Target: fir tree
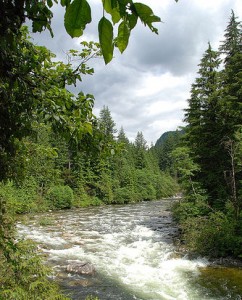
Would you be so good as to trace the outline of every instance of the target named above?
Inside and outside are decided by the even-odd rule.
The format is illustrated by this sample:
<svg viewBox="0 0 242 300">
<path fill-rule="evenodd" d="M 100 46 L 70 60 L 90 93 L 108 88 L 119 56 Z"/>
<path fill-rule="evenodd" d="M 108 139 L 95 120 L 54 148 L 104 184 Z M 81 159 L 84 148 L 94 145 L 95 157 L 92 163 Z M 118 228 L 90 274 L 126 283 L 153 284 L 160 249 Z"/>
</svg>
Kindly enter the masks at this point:
<svg viewBox="0 0 242 300">
<path fill-rule="evenodd" d="M 221 138 L 220 134 L 221 130 L 221 123 L 219 119 L 219 86 L 220 88 L 219 74 L 218 70 L 221 62 L 218 52 L 213 50 L 209 43 L 208 48 L 203 56 L 199 65 L 198 77 L 192 87 L 191 93 L 191 97 L 189 100 L 189 107 L 186 111 L 185 120 L 188 124 L 187 135 L 188 144 L 193 151 L 194 161 L 199 164 L 201 170 L 197 177 L 207 191 L 210 197 L 210 203 L 217 201 L 224 197 L 223 170 L 221 163 L 223 150 L 221 144 Z"/>
</svg>

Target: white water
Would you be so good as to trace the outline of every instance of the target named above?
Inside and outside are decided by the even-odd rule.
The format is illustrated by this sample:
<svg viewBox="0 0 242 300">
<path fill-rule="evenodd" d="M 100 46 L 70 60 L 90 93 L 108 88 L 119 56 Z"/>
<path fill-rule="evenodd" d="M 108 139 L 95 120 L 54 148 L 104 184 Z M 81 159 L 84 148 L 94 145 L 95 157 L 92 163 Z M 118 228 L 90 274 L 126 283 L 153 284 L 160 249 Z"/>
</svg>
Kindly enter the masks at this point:
<svg viewBox="0 0 242 300">
<path fill-rule="evenodd" d="M 190 260 L 185 257 L 181 258 L 175 254 L 175 249 L 172 243 L 172 237 L 176 231 L 169 214 L 166 210 L 169 204 L 168 200 L 150 203 L 145 203 L 123 206 L 91 208 L 48 214 L 53 223 L 51 226 L 39 226 L 39 220 L 44 216 L 38 215 L 26 225 L 19 224 L 18 227 L 20 235 L 30 238 L 39 243 L 48 256 L 48 260 L 54 265 L 57 272 L 63 272 L 62 266 L 66 265 L 72 261 L 81 261 L 89 262 L 94 265 L 97 272 L 95 276 L 84 276 L 66 274 L 62 275 L 63 285 L 69 291 L 73 292 L 73 299 L 85 299 L 84 295 L 90 293 L 99 297 L 104 300 L 108 299 L 113 300 L 121 299 L 178 300 L 227 299 L 230 298 L 215 298 L 200 286 L 193 283 L 200 274 L 200 268 L 206 267 L 207 261 L 203 259 Z M 82 283 L 85 278 L 85 284 Z"/>
</svg>

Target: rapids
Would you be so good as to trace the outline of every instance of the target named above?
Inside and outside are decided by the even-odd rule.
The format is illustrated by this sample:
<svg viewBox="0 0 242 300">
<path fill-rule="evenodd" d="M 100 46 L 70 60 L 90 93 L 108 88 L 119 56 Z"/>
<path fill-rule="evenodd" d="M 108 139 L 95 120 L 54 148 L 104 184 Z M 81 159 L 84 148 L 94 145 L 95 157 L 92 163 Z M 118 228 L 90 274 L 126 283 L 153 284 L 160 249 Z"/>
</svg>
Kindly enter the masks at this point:
<svg viewBox="0 0 242 300">
<path fill-rule="evenodd" d="M 35 215 L 26 222 L 17 224 L 19 235 L 35 240 L 47 257 L 47 263 L 53 266 L 54 272 L 53 279 L 59 282 L 64 291 L 73 299 L 84 299 L 88 295 L 98 296 L 102 300 L 129 300 L 133 299 L 148 300 L 209 300 L 242 299 L 242 270 L 210 267 L 208 261 L 202 258 L 189 259 L 185 256 L 181 257 L 173 244 L 173 240 L 177 233 L 177 229 L 172 220 L 169 210 L 172 200 L 163 200 L 152 202 L 146 202 L 135 204 L 86 208 Z M 92 263 L 96 270 L 95 275 L 88 275 L 68 274 L 65 269 L 66 264 L 80 261 Z M 230 276 L 225 275 L 230 271 Z"/>
</svg>

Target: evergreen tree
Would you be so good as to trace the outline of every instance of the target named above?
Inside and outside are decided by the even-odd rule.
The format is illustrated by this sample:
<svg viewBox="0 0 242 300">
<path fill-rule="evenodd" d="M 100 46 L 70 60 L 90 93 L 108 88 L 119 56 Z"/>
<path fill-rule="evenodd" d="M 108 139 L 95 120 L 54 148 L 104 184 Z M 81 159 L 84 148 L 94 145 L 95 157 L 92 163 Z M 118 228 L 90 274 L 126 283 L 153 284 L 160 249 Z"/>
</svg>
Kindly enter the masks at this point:
<svg viewBox="0 0 242 300">
<path fill-rule="evenodd" d="M 125 128 L 121 127 L 118 133 L 117 140 L 119 143 L 123 143 L 127 145 L 129 142 L 128 137 L 127 139 L 126 135 L 124 131 L 124 129 Z"/>
<path fill-rule="evenodd" d="M 106 106 L 104 106 L 100 112 L 98 122 L 100 130 L 103 134 L 104 136 L 104 140 L 108 142 L 113 140 L 117 131 L 115 128 L 116 125 L 112 118 L 111 113 L 108 107 Z"/>
<path fill-rule="evenodd" d="M 217 201 L 224 198 L 226 193 L 223 180 L 223 160 L 224 152 L 221 143 L 221 121 L 219 117 L 220 83 L 219 72 L 218 70 L 221 62 L 217 51 L 212 50 L 211 46 L 209 43 L 208 48 L 203 56 L 199 65 L 198 77 L 192 86 L 191 97 L 189 100 L 189 107 L 186 111 L 185 120 L 188 124 L 187 133 L 186 138 L 189 146 L 192 150 L 194 162 L 200 166 L 200 171 L 197 177 L 209 194 L 210 203 Z"/>
<path fill-rule="evenodd" d="M 238 191 L 240 188 L 242 177 L 242 172 L 239 164 L 235 162 L 236 145 L 239 143 L 238 138 L 240 130 L 242 122 L 242 46 L 242 30 L 241 23 L 237 21 L 234 12 L 232 11 L 230 19 L 224 35 L 225 39 L 221 45 L 220 50 L 224 57 L 224 68 L 221 73 L 222 79 L 221 119 L 223 120 L 223 126 L 221 135 L 224 148 L 227 155 L 224 165 L 224 175 L 230 192 L 229 193 L 234 206 L 236 216 L 237 218 L 242 207 L 242 197 L 238 195 Z"/>
<path fill-rule="evenodd" d="M 223 119 L 224 130 L 223 131 L 224 136 L 228 136 L 231 138 L 234 133 L 242 123 L 242 88 L 241 90 L 242 82 L 242 30 L 241 23 L 237 21 L 233 11 L 232 12 L 229 23 L 227 27 L 224 35 L 225 39 L 220 48 L 221 53 L 225 56 L 224 59 L 224 64 L 225 66 L 222 72 L 222 94 L 221 115 Z"/>
<path fill-rule="evenodd" d="M 135 164 L 138 169 L 141 169 L 146 167 L 146 160 L 145 153 L 148 147 L 147 145 L 147 141 L 145 140 L 142 132 L 138 132 L 135 139 L 134 146 L 135 160 Z"/>
</svg>

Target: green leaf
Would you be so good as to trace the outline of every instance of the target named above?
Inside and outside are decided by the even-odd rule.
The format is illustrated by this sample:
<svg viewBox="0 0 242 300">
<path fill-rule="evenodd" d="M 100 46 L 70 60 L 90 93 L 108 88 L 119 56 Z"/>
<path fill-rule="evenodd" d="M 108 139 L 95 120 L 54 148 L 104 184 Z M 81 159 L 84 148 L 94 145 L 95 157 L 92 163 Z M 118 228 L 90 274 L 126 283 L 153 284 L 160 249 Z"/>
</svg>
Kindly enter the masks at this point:
<svg viewBox="0 0 242 300">
<path fill-rule="evenodd" d="M 117 45 L 121 53 L 125 50 L 128 44 L 130 35 L 130 29 L 127 22 L 125 21 L 123 21 L 119 26 L 118 30 Z"/>
<path fill-rule="evenodd" d="M 88 122 L 85 122 L 83 125 L 84 129 L 85 127 L 85 132 L 91 135 L 93 134 L 93 132 L 92 123 Z"/>
<path fill-rule="evenodd" d="M 50 8 L 51 6 L 52 8 L 53 4 L 52 0 L 47 0 L 47 4 Z"/>
<path fill-rule="evenodd" d="M 117 3 L 117 1 L 111 0 L 102 0 L 103 2 L 103 6 L 106 12 L 110 14 L 111 15 L 113 24 L 115 24 L 119 22 L 121 18 L 118 8 Z"/>
<path fill-rule="evenodd" d="M 107 64 L 112 60 L 113 56 L 113 51 L 114 47 L 113 40 L 113 27 L 110 21 L 104 17 L 102 17 L 99 22 L 98 26 L 99 36 L 99 41 L 102 52 L 102 54 L 104 58 L 105 63 Z"/>
<path fill-rule="evenodd" d="M 154 33 L 158 34 L 158 30 L 151 24 L 154 22 L 161 22 L 161 19 L 157 16 L 154 15 L 152 9 L 148 6 L 142 3 L 134 3 L 135 10 L 137 14 L 141 21 L 151 29 L 151 31 L 156 32 Z"/>
<path fill-rule="evenodd" d="M 128 18 L 130 30 L 131 30 L 136 26 L 138 18 L 137 15 L 133 14 L 129 15 L 128 14 Z"/>
<path fill-rule="evenodd" d="M 66 7 L 70 4 L 71 0 L 61 0 L 61 2 L 60 0 L 61 4 L 64 8 L 65 5 Z"/>
<path fill-rule="evenodd" d="M 91 22 L 91 9 L 87 1 L 85 0 L 74 0 L 66 9 L 65 18 L 64 22 L 67 33 L 72 37 L 79 37 L 83 34 L 83 30 L 84 30 L 87 24 Z"/>
</svg>

